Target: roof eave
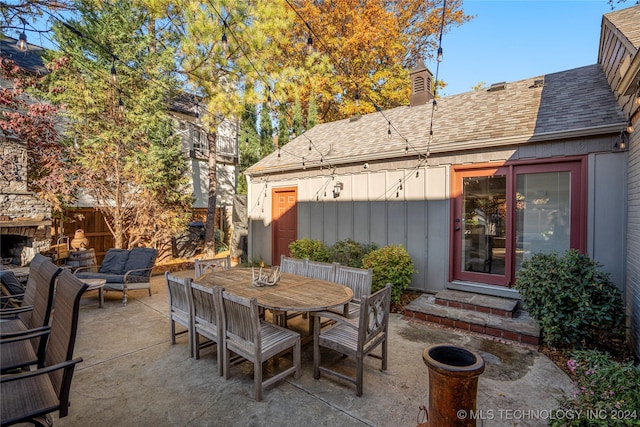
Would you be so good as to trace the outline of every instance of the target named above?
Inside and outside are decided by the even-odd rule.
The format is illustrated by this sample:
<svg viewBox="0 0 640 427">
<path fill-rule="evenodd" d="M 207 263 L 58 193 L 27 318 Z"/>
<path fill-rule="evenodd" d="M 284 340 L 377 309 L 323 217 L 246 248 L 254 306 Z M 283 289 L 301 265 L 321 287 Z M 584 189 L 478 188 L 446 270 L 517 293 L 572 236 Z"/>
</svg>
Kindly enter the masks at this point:
<svg viewBox="0 0 640 427">
<path fill-rule="evenodd" d="M 538 133 L 531 135 L 516 135 L 507 137 L 482 140 L 474 140 L 431 145 L 430 154 L 454 152 L 483 148 L 503 147 L 531 143 L 603 135 L 613 135 L 618 133 L 627 125 L 624 121 L 600 126 L 550 132 Z M 301 166 L 299 162 L 293 163 L 289 162 L 281 165 L 269 167 L 262 167 L 254 165 L 244 173 L 248 176 L 255 176 L 266 175 L 284 172 L 292 172 L 304 170 L 317 169 L 321 166 L 312 162 L 304 169 Z M 379 160 L 379 156 L 372 154 L 356 156 L 339 159 L 325 159 L 326 163 L 322 167 L 343 165 L 360 163 Z M 385 152 L 385 160 L 408 157 L 406 150 L 401 150 L 394 152 Z"/>
</svg>

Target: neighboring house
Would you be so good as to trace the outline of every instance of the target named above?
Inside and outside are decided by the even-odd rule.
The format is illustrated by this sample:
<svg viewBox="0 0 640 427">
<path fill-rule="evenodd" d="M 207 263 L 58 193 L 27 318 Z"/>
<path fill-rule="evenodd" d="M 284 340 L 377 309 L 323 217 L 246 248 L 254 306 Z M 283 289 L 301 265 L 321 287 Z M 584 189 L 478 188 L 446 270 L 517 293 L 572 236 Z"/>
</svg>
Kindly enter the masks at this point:
<svg viewBox="0 0 640 427">
<path fill-rule="evenodd" d="M 50 244 L 52 219 L 50 209 L 42 202 L 37 203 L 37 198 L 26 191 L 26 151 L 19 141 L 3 141 L 0 152 L 4 156 L 15 156 L 25 162 L 16 173 L 16 178 L 10 180 L 0 175 L 0 220 L 2 243 L 1 250 L 2 258 L 9 258 L 8 253 L 16 252 L 15 245 L 26 247 L 37 246 L 30 252 L 48 248 Z M 195 219 L 204 221 L 207 212 L 209 180 L 208 147 L 206 135 L 195 109 L 196 105 L 190 97 L 176 97 L 171 104 L 171 112 L 176 124 L 176 132 L 181 138 L 183 151 L 190 166 L 191 178 L 195 200 L 193 206 Z M 237 179 L 238 151 L 238 126 L 236 122 L 224 119 L 217 128 L 216 149 L 217 199 L 216 227 L 228 233 L 231 224 L 231 214 Z M 113 239 L 100 212 L 94 209 L 90 200 L 83 196 L 74 207 L 68 210 L 67 215 L 81 219 L 63 224 L 64 234 L 72 237 L 76 229 L 83 228 L 90 241 L 90 247 L 95 248 L 99 262 L 106 251 L 113 246 Z M 14 60 L 20 67 L 35 73 L 46 73 L 41 55 L 44 49 L 30 44 L 27 51 L 19 51 L 16 46 L 17 40 L 2 36 L 0 40 L 0 56 Z M 16 231 L 11 222 L 16 218 L 22 218 L 20 225 L 26 226 L 25 218 L 38 218 L 28 224 L 32 227 Z M 16 233 L 32 235 L 38 230 L 38 237 L 34 244 L 32 238 L 23 236 L 9 239 L 5 237 Z M 15 241 L 11 249 L 4 249 L 11 242 Z M 5 87 L 9 82 L 0 82 Z"/>
<path fill-rule="evenodd" d="M 52 215 L 50 206 L 45 202 L 37 197 L 27 188 L 27 154 L 26 145 L 12 136 L 0 131 L 0 257 L 3 261 L 18 265 L 26 265 L 35 254 L 50 247 L 51 243 L 51 235 Z M 17 66 L 33 74 L 42 74 L 47 72 L 41 58 L 44 49 L 31 45 L 27 51 L 19 51 L 16 45 L 17 40 L 0 34 L 0 56 L 2 60 L 9 59 L 15 62 Z M 13 82 L 0 79 L 0 87 L 7 88 L 12 86 Z"/>
<path fill-rule="evenodd" d="M 208 204 L 209 180 L 209 145 L 205 128 L 201 120 L 205 110 L 196 102 L 192 96 L 182 95 L 174 98 L 171 103 L 171 113 L 176 124 L 176 133 L 180 136 L 182 143 L 182 150 L 189 161 L 195 200 L 193 207 L 198 217 L 206 216 Z M 225 220 L 230 215 L 236 188 L 239 153 L 238 134 L 238 122 L 227 119 L 222 119 L 216 130 L 216 146 L 217 208 L 222 210 L 220 214 L 221 222 L 216 224 L 222 229 L 231 223 Z"/>
<path fill-rule="evenodd" d="M 506 297 L 519 297 L 513 286 L 519 266 L 531 253 L 579 249 L 598 261 L 625 295 L 632 325 L 631 340 L 640 354 L 640 220 L 637 213 L 640 196 L 639 132 L 627 133 L 629 114 L 632 108 L 637 122 L 637 104 L 631 105 L 638 90 L 638 41 L 624 38 L 626 33 L 637 35 L 640 28 L 640 5 L 604 16 L 599 63 L 513 82 L 494 84 L 489 88 L 438 99 L 434 110 L 430 96 L 432 76 L 423 66 L 411 72 L 412 100 L 406 106 L 318 125 L 248 169 L 249 258 L 277 264 L 281 254 L 288 254 L 288 243 L 299 238 L 319 239 L 330 245 L 344 239 L 380 245 L 402 244 L 412 256 L 416 270 L 410 288 L 431 292 L 453 289 Z M 619 62 L 625 75 L 617 75 Z"/>
</svg>

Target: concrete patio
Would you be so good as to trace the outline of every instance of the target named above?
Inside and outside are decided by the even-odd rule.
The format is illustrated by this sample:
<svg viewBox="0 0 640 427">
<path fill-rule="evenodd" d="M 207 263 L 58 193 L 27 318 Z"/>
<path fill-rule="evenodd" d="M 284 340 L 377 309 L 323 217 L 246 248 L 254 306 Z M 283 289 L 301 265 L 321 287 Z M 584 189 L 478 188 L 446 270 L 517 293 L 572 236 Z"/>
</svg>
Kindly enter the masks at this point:
<svg viewBox="0 0 640 427">
<path fill-rule="evenodd" d="M 87 294 L 82 300 L 79 332 L 74 356 L 85 359 L 77 368 L 72 384 L 70 415 L 54 422 L 58 426 L 264 426 L 271 425 L 305 426 L 415 426 L 424 420 L 419 414 L 421 405 L 428 406 L 428 371 L 422 359 L 422 351 L 432 344 L 452 344 L 477 351 L 483 356 L 486 365 L 485 372 L 480 376 L 477 409 L 484 412 L 484 426 L 529 426 L 548 425 L 544 410 L 554 410 L 558 398 L 571 394 L 572 386 L 568 377 L 545 356 L 532 349 L 498 342 L 451 330 L 435 328 L 403 319 L 401 315 L 393 314 L 390 323 L 389 368 L 386 372 L 379 371 L 380 361 L 368 359 L 365 373 L 363 397 L 356 397 L 353 385 L 331 377 L 313 378 L 311 343 L 303 347 L 301 379 L 289 378 L 265 390 L 264 400 L 258 403 L 252 399 L 252 364 L 246 363 L 233 366 L 229 381 L 216 375 L 215 347 L 206 349 L 200 360 L 190 359 L 186 335 L 179 336 L 176 346 L 169 343 L 168 301 L 163 276 L 153 276 L 151 298 L 145 290 L 132 292 L 127 306 L 122 306 L 120 292 L 106 292 L 104 308 L 98 308 L 97 292 Z M 332 360 L 348 368 L 353 363 L 332 353 L 324 353 L 323 361 Z M 183 276 L 193 275 L 193 270 L 174 273 Z M 282 359 L 281 367 L 290 361 Z"/>
</svg>

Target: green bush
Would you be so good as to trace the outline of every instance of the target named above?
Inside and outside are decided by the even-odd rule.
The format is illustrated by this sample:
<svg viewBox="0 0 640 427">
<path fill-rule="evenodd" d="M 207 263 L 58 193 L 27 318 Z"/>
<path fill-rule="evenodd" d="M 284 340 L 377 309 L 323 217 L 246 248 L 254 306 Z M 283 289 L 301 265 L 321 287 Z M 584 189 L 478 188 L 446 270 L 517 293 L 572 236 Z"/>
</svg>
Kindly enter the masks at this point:
<svg viewBox="0 0 640 427">
<path fill-rule="evenodd" d="M 372 293 L 382 288 L 388 283 L 392 283 L 392 301 L 398 303 L 403 292 L 408 286 L 415 271 L 413 267 L 413 262 L 410 256 L 406 250 L 402 245 L 390 245 L 371 251 L 363 257 L 362 268 L 372 268 L 373 274 Z"/>
<path fill-rule="evenodd" d="M 335 243 L 330 249 L 330 261 L 339 263 L 342 265 L 358 268 L 362 268 L 362 262 L 364 255 L 378 248 L 375 244 L 367 245 L 356 242 L 351 239 L 346 239 Z"/>
<path fill-rule="evenodd" d="M 307 258 L 312 261 L 325 262 L 330 262 L 330 252 L 328 247 L 322 242 L 318 240 L 312 240 L 307 238 L 303 238 L 290 243 L 289 248 L 291 256 L 295 258 L 303 259 Z"/>
<path fill-rule="evenodd" d="M 589 340 L 597 339 L 599 331 L 618 331 L 623 324 L 624 318 L 624 310 L 620 292 L 610 280 L 607 274 L 599 271 L 599 265 L 587 256 L 574 249 L 562 255 L 536 253 L 531 259 L 524 261 L 517 274 L 515 287 L 519 292 L 528 311 L 540 324 L 544 343 L 553 346 L 565 345 L 570 346 L 582 346 Z"/>
<path fill-rule="evenodd" d="M 557 417 L 549 423 L 554 427 L 575 426 L 600 426 L 604 427 L 615 426 L 636 426 L 640 424 L 640 370 L 634 366 L 633 362 L 619 363 L 612 359 L 610 355 L 593 350 L 573 352 L 571 358 L 567 363 L 574 379 L 575 389 L 573 396 L 562 400 L 558 409 L 559 413 L 582 414 L 572 420 L 568 417 Z"/>
</svg>

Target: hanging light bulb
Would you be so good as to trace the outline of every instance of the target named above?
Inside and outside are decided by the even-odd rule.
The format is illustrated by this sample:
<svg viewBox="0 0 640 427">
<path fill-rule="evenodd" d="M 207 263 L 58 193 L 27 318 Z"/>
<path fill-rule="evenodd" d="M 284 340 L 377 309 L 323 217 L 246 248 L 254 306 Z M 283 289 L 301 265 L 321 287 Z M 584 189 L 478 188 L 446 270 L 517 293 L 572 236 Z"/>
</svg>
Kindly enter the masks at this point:
<svg viewBox="0 0 640 427">
<path fill-rule="evenodd" d="M 226 32 L 223 32 L 221 40 L 221 42 L 223 50 L 227 50 L 228 46 L 228 40 L 226 34 Z"/>
<path fill-rule="evenodd" d="M 303 169 L 306 169 L 304 156 L 302 159 L 302 165 Z"/>
<path fill-rule="evenodd" d="M 355 97 L 355 103 L 358 108 L 360 104 L 360 96 L 359 92 L 356 92 Z"/>
<path fill-rule="evenodd" d="M 19 36 L 18 42 L 16 44 L 18 50 L 22 51 L 26 51 L 28 47 L 26 34 L 25 31 L 26 26 L 26 22 L 23 18 L 19 18 L 23 26 L 23 30 L 22 32 Z"/>
<path fill-rule="evenodd" d="M 280 160 L 281 158 L 281 151 L 279 147 L 278 150 L 277 159 Z"/>
<path fill-rule="evenodd" d="M 626 132 L 630 134 L 634 132 L 634 127 L 632 123 L 631 119 L 630 117 L 626 128 Z"/>
<path fill-rule="evenodd" d="M 391 123 L 389 120 L 388 125 L 389 125 L 388 128 L 388 139 L 390 140 L 392 136 L 391 127 Z"/>
<path fill-rule="evenodd" d="M 124 104 L 121 97 L 120 99 L 119 97 L 118 102 L 118 107 L 120 111 L 120 112 L 124 112 Z"/>
<path fill-rule="evenodd" d="M 313 48 L 313 40 L 311 34 L 309 34 L 307 41 L 307 47 L 306 45 L 307 52 L 308 54 L 312 54 L 314 49 Z"/>
<path fill-rule="evenodd" d="M 111 82 L 114 84 L 118 83 L 117 82 L 117 75 L 116 71 L 115 62 L 112 62 L 111 71 L 110 69 L 111 77 Z"/>
<path fill-rule="evenodd" d="M 399 190 L 403 190 L 402 180 L 400 178 L 399 183 Z"/>
<path fill-rule="evenodd" d="M 19 51 L 26 51 L 27 49 L 27 40 L 25 32 L 23 32 L 19 35 L 19 39 L 16 45 Z"/>
<path fill-rule="evenodd" d="M 443 51 L 442 47 L 439 47 L 437 51 L 437 59 L 436 57 L 437 62 L 442 62 L 443 58 Z"/>
<path fill-rule="evenodd" d="M 436 99 L 433 99 L 432 104 L 433 110 L 436 111 L 438 110 L 438 105 Z"/>
</svg>

